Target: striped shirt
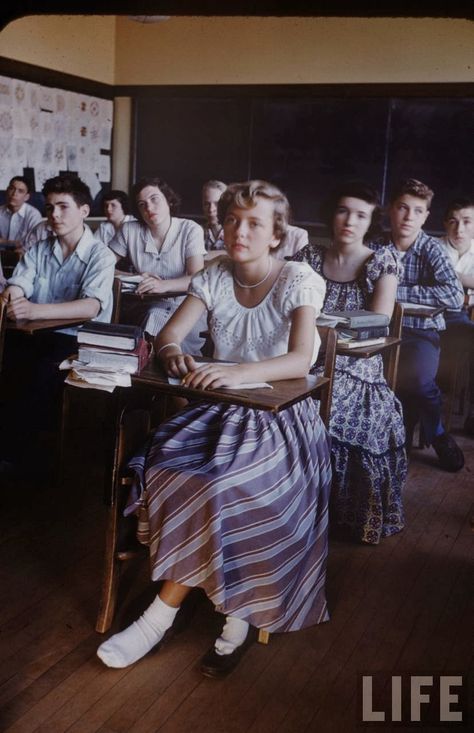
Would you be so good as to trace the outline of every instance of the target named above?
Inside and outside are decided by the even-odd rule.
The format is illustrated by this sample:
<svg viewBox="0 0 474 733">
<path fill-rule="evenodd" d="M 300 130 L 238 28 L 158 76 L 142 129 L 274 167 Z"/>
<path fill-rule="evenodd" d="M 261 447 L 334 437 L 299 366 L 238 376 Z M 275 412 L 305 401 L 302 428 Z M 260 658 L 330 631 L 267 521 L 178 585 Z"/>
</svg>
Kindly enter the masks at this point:
<svg viewBox="0 0 474 733">
<path fill-rule="evenodd" d="M 444 306 L 451 310 L 459 310 L 463 307 L 464 295 L 463 290 L 443 245 L 438 239 L 420 231 L 415 241 L 403 255 L 395 246 L 393 241 L 369 243 L 371 249 L 379 249 L 385 245 L 399 260 L 403 259 L 403 277 L 397 289 L 397 301 L 405 303 L 411 303 L 429 306 Z M 433 318 L 427 318 L 411 316 L 403 316 L 403 326 L 411 328 L 445 330 L 445 320 L 443 314 L 439 314 Z"/>
<path fill-rule="evenodd" d="M 186 260 L 193 256 L 205 254 L 202 228 L 196 222 L 186 219 L 172 217 L 170 227 L 159 251 L 158 250 L 149 228 L 139 221 L 124 223 L 110 242 L 109 246 L 112 251 L 120 257 L 128 256 L 138 273 L 148 272 L 163 279 L 169 279 L 181 277 L 186 274 Z"/>
</svg>

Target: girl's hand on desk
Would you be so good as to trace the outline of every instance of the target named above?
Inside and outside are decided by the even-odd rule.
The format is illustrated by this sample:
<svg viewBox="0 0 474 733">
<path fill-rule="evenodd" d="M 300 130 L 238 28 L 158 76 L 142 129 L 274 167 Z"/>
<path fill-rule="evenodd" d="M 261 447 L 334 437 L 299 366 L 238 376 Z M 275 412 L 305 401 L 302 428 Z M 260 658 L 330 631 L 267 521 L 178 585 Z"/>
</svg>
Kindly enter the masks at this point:
<svg viewBox="0 0 474 733">
<path fill-rule="evenodd" d="M 171 376 L 181 378 L 197 369 L 197 364 L 191 355 L 179 353 L 181 354 L 175 354 L 163 360 L 164 362 L 164 367 L 168 375 Z"/>
<path fill-rule="evenodd" d="M 169 288 L 166 281 L 157 276 L 153 275 L 149 273 L 143 273 L 143 280 L 139 284 L 136 291 L 138 295 L 144 294 L 159 293 L 165 293 Z"/>
<path fill-rule="evenodd" d="M 201 366 L 183 377 L 182 384 L 195 389 L 216 389 L 220 387 L 231 387 L 243 383 L 242 370 L 241 365 L 229 366 L 225 366 L 214 363 L 210 363 Z"/>
</svg>

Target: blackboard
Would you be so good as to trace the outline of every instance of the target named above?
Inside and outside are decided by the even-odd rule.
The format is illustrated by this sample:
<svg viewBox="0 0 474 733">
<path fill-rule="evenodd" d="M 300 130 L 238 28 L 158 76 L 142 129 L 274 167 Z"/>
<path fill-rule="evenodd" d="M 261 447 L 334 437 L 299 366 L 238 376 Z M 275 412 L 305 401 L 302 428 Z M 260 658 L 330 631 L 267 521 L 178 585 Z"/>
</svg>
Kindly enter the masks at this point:
<svg viewBox="0 0 474 733">
<path fill-rule="evenodd" d="M 439 97 L 349 96 L 343 93 L 329 97 L 301 95 L 247 95 L 236 93 L 218 97 L 186 93 L 163 97 L 151 94 L 135 100 L 135 179 L 145 175 L 158 175 L 168 181 L 182 197 L 182 214 L 190 216 L 200 216 L 200 191 L 202 183 L 209 178 L 218 178 L 227 182 L 252 178 L 265 178 L 280 186 L 288 195 L 296 224 L 319 224 L 319 204 L 338 180 L 356 177 L 365 180 L 379 190 L 385 204 L 392 185 L 402 177 L 415 177 L 426 183 L 436 192 L 427 229 L 441 230 L 444 207 L 455 194 L 472 195 L 474 187 L 474 99 L 470 97 Z"/>
</svg>

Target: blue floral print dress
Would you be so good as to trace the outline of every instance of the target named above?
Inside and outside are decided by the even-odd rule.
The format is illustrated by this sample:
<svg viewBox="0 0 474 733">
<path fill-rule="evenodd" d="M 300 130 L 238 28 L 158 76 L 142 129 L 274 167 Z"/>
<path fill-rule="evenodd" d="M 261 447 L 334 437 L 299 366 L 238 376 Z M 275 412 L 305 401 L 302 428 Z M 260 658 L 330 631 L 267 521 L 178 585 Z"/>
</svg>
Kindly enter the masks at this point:
<svg viewBox="0 0 474 733">
<path fill-rule="evenodd" d="M 351 528 L 354 538 L 367 544 L 377 544 L 382 537 L 393 535 L 403 529 L 404 523 L 402 500 L 402 492 L 407 473 L 407 461 L 405 449 L 405 436 L 401 404 L 387 384 L 383 372 L 383 362 L 380 354 L 368 359 L 337 355 L 330 426 L 332 440 L 333 482 L 331 505 L 331 521 Z M 382 249 L 375 252 L 364 264 L 358 277 L 353 281 L 339 282 L 327 278 L 323 272 L 325 247 L 308 245 L 297 253 L 292 259 L 308 263 L 326 282 L 326 296 L 323 308 L 325 313 L 340 310 L 368 309 L 376 281 L 385 274 L 395 274 L 400 278 L 400 265 L 389 251 Z"/>
</svg>

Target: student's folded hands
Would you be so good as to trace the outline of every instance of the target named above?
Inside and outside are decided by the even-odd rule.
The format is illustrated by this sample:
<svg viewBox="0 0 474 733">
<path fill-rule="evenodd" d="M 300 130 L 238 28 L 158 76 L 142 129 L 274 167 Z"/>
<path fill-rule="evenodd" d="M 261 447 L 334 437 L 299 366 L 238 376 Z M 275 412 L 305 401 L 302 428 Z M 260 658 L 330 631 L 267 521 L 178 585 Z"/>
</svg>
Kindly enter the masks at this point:
<svg viewBox="0 0 474 733">
<path fill-rule="evenodd" d="M 35 304 L 31 302 L 23 296 L 20 296 L 10 300 L 7 304 L 7 318 L 14 320 L 24 320 L 22 319 L 30 320 L 34 318 Z"/>
<path fill-rule="evenodd" d="M 170 289 L 166 280 L 164 280 L 158 276 L 152 274 L 144 272 L 142 281 L 137 285 L 136 293 L 140 295 L 145 294 L 159 293 L 163 293 Z"/>
<path fill-rule="evenodd" d="M 242 365 L 225 365 L 213 363 L 202 364 L 194 370 L 187 373 L 182 379 L 182 384 L 190 388 L 206 390 L 207 389 L 217 389 L 221 387 L 229 387 L 236 386 L 245 381 L 242 374 Z"/>
</svg>

